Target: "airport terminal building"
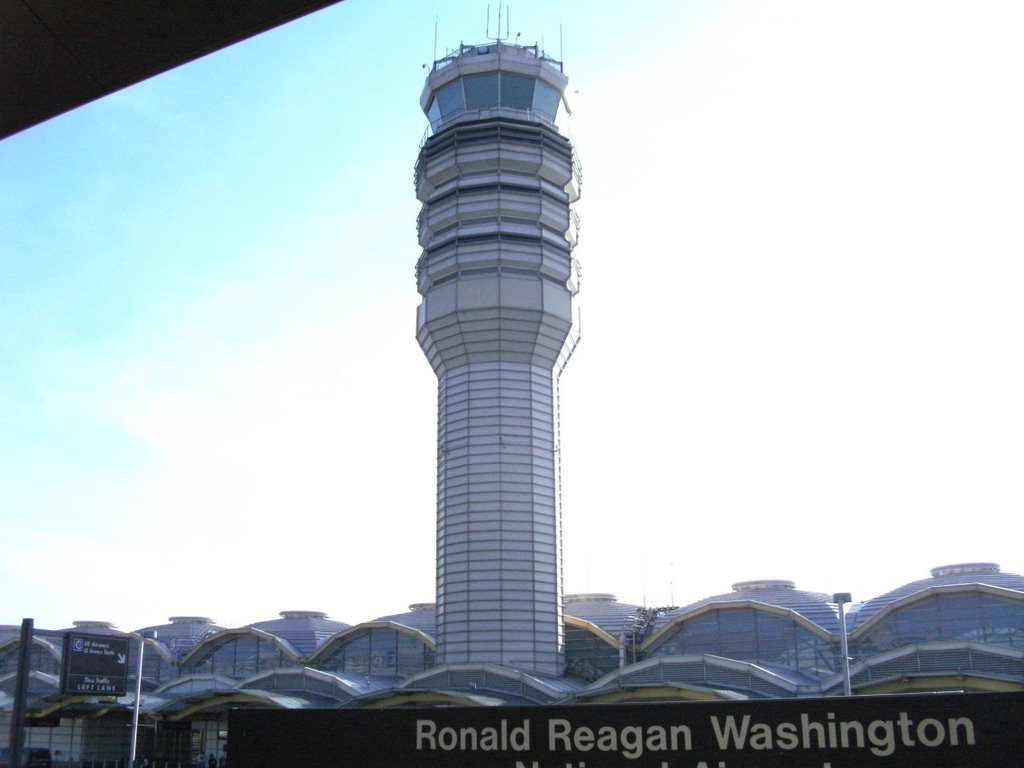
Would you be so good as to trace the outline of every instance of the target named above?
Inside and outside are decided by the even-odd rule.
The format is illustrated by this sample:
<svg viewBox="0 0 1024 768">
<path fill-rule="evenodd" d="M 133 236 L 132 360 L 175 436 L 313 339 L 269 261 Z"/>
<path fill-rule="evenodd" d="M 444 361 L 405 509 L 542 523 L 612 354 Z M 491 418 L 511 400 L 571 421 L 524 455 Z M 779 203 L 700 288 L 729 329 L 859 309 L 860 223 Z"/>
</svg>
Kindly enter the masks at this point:
<svg viewBox="0 0 1024 768">
<path fill-rule="evenodd" d="M 226 754 L 228 710 L 235 707 L 288 708 L 539 705 L 843 696 L 839 613 L 831 595 L 801 590 L 789 581 L 736 583 L 731 591 L 682 607 L 656 608 L 619 603 L 611 594 L 566 595 L 564 602 L 565 671 L 551 676 L 488 663 L 438 664 L 435 604 L 415 604 L 406 612 L 351 626 L 314 611 L 282 611 L 279 617 L 236 628 L 219 626 L 210 618 L 184 616 L 133 632 L 128 669 L 135 670 L 140 637 L 144 639 L 139 756 L 174 765 L 192 762 L 196 754 Z M 853 606 L 846 611 L 851 684 L 853 695 L 940 691 L 1024 691 L 1024 576 L 1004 572 L 992 562 L 935 567 L 930 575 Z M 59 693 L 65 630 L 37 630 L 32 640 L 26 745 L 48 747 L 58 763 L 109 765 L 127 755 L 134 697 L 70 696 Z M 5 741 L 9 731 L 19 646 L 19 627 L 0 627 L 0 733 Z M 82 632 L 120 634 L 110 623 L 77 621 L 71 629 Z"/>
</svg>

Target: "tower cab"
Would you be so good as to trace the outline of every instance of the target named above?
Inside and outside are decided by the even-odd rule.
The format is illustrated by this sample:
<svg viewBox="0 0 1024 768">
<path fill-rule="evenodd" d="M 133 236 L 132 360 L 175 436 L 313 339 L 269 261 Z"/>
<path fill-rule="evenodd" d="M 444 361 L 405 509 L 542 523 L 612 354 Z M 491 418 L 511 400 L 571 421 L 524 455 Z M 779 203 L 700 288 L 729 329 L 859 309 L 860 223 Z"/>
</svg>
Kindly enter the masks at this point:
<svg viewBox="0 0 1024 768">
<path fill-rule="evenodd" d="M 544 55 L 536 46 L 524 46 L 495 42 L 486 45 L 463 46 L 456 52 L 435 62 L 421 97 L 421 105 L 429 120 L 432 132 L 436 132 L 457 121 L 481 119 L 500 115 L 519 119 L 536 120 L 555 125 L 562 110 L 568 111 L 564 98 L 564 90 L 568 82 L 561 70 L 561 63 Z"/>
</svg>

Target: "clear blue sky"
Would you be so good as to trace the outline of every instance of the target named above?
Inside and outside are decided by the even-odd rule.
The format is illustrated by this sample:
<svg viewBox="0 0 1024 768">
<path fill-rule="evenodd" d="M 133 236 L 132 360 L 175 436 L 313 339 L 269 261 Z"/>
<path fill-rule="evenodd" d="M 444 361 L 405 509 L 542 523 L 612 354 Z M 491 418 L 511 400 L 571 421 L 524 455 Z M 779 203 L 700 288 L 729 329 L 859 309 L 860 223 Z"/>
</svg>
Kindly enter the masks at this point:
<svg viewBox="0 0 1024 768">
<path fill-rule="evenodd" d="M 570 129 L 584 168 L 581 241 L 583 342 L 562 379 L 566 590 L 615 592 L 623 601 L 682 604 L 753 578 L 792 578 L 800 588 L 870 597 L 950 562 L 985 560 L 1024 572 L 1017 533 L 1024 505 L 1024 361 L 1020 349 L 1024 320 L 1024 103 L 1024 13 L 1016 3 L 745 1 L 526 2 L 511 5 L 511 28 L 564 60 L 574 109 Z M 0 621 L 60 629 L 79 619 L 104 619 L 130 630 L 181 615 L 208 615 L 228 626 L 273 618 L 283 609 L 316 609 L 353 624 L 433 599 L 435 380 L 414 339 L 416 235 L 412 168 L 425 125 L 418 101 L 437 26 L 437 51 L 485 39 L 486 4 L 347 0 L 341 4 L 0 141 Z"/>
</svg>

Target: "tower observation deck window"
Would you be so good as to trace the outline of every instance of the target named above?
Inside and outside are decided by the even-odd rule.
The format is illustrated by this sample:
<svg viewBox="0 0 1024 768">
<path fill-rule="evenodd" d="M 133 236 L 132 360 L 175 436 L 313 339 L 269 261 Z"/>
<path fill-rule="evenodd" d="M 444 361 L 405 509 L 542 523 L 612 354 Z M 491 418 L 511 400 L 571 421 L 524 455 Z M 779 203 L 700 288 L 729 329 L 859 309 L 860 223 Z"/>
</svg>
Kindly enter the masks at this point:
<svg viewBox="0 0 1024 768">
<path fill-rule="evenodd" d="M 437 91 L 435 102 L 440 108 L 441 117 L 446 118 L 460 114 L 465 111 L 465 99 L 463 93 L 462 84 L 461 80 L 456 80 L 444 86 Z"/>
<path fill-rule="evenodd" d="M 504 107 L 526 110 L 532 109 L 535 79 L 530 77 L 503 73 L 501 85 L 500 104 Z"/>
<path fill-rule="evenodd" d="M 504 72 L 489 72 L 460 77 L 438 88 L 427 110 L 431 125 L 435 130 L 442 122 L 467 112 L 495 108 L 505 108 L 533 112 L 552 122 L 556 120 L 562 96 L 557 89 L 534 77 Z"/>
<path fill-rule="evenodd" d="M 494 72 L 482 74 L 466 76 L 463 81 L 465 96 L 466 110 L 482 109 L 495 106 L 499 103 L 499 73 Z"/>
<path fill-rule="evenodd" d="M 533 110 L 540 113 L 549 119 L 554 121 L 558 112 L 561 100 L 560 93 L 554 88 L 543 82 L 537 82 L 533 98 Z"/>
</svg>

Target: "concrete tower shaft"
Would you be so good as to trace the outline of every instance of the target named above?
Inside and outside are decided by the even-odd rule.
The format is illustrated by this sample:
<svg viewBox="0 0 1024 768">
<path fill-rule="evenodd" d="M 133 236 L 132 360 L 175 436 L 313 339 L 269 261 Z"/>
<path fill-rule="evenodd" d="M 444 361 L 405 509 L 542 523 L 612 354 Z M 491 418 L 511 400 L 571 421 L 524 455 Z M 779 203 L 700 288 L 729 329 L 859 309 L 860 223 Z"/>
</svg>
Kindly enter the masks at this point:
<svg viewBox="0 0 1024 768">
<path fill-rule="evenodd" d="M 465 48 L 436 63 L 428 78 L 421 102 L 434 132 L 423 145 L 416 165 L 416 191 L 423 206 L 417 223 L 422 253 L 416 271 L 422 301 L 417 316 L 417 338 L 438 378 L 437 635 L 439 663 L 493 663 L 557 675 L 563 667 L 561 553 L 558 484 L 556 390 L 572 326 L 572 298 L 578 285 L 572 250 L 576 238 L 571 206 L 579 191 L 572 147 L 554 125 L 567 82 L 559 65 L 534 48 L 495 43 Z"/>
</svg>

